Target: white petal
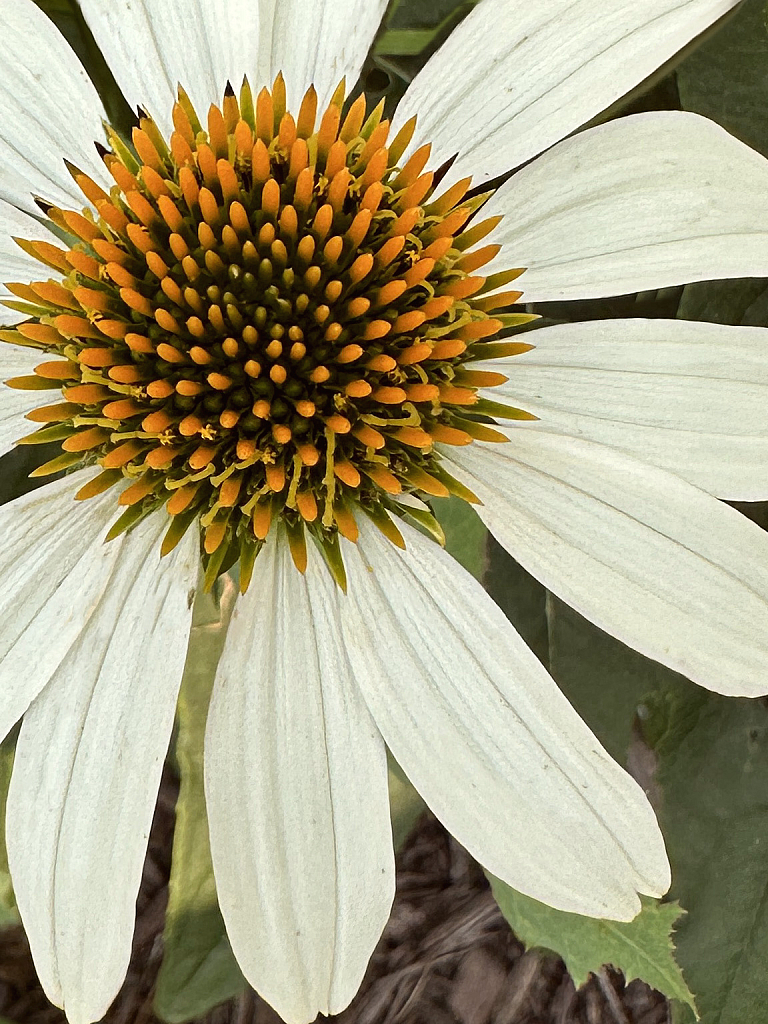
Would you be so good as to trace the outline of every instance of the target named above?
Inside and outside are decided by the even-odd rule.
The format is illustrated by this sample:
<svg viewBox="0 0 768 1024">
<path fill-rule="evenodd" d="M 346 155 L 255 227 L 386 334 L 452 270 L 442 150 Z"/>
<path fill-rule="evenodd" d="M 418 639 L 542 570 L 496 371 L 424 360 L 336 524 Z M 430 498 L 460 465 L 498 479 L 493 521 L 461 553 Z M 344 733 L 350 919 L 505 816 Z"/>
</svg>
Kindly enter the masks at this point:
<svg viewBox="0 0 768 1024">
<path fill-rule="evenodd" d="M 388 917 L 395 887 L 384 745 L 357 690 L 340 637 L 339 617 L 345 613 L 344 599 L 314 549 L 304 578 L 294 568 L 284 540 L 278 544 L 273 537 L 258 557 L 250 588 L 235 610 L 215 684 L 206 737 L 206 793 L 213 860 L 220 905 L 235 955 L 247 979 L 289 1024 L 309 1024 L 319 1013 L 334 1014 L 344 1009 L 356 993 L 371 954 Z"/>
<path fill-rule="evenodd" d="M 41 426 L 25 419 L 26 414 L 38 407 L 50 403 L 50 399 L 46 400 L 45 392 L 17 390 L 0 383 L 0 457 L 10 451 L 21 437 L 30 434 Z M 38 350 L 2 342 L 0 346 L 0 382 L 16 376 L 31 375 L 35 366 L 44 360 L 44 355 Z"/>
<path fill-rule="evenodd" d="M 356 82 L 387 7 L 387 0 L 268 0 L 262 0 L 264 42 L 269 48 L 269 82 L 282 70 L 286 81 L 289 106 L 296 112 L 306 89 L 313 83 L 317 92 L 321 112 L 342 78 L 346 77 L 347 90 L 351 91 Z M 267 9 L 273 11 L 273 20 L 268 20 Z"/>
<path fill-rule="evenodd" d="M 400 552 L 368 525 L 362 522 L 360 546 L 344 545 L 350 592 L 343 622 L 347 650 L 358 684 L 392 753 L 435 814 L 483 865 L 520 891 L 559 908 L 592 916 L 631 919 L 641 907 L 635 891 L 660 895 L 669 886 L 669 870 L 662 838 L 644 792 L 607 754 L 558 689 L 553 680 L 480 585 L 443 550 L 413 529 L 401 524 L 408 551 Z"/>
<path fill-rule="evenodd" d="M 512 438 L 520 427 L 568 434 L 608 444 L 666 468 L 720 498 L 750 501 L 768 498 L 768 329 L 680 321 L 634 319 L 555 325 L 529 335 L 536 348 L 517 357 L 482 364 L 482 368 L 500 371 L 510 377 L 507 383 L 483 393 L 490 399 L 504 398 L 541 418 L 536 421 L 511 427 Z"/>
<path fill-rule="evenodd" d="M 532 3 L 527 0 L 482 0 L 416 77 L 398 107 L 395 127 L 414 114 L 418 115 L 416 145 L 432 141 L 435 161 L 438 165 L 458 152 L 459 156 L 445 182 L 472 174 L 478 184 L 519 166 L 587 122 L 653 72 L 695 36 L 737 4 L 738 0 L 602 0 L 598 12 L 592 0 L 549 0 L 545 3 Z"/>
<path fill-rule="evenodd" d="M 503 245 L 503 251 L 488 268 L 529 267 L 520 280 L 527 301 L 586 298 L 628 293 L 709 279 L 768 275 L 768 161 L 710 121 L 690 112 L 665 111 L 633 115 L 588 130 L 559 144 L 513 176 L 484 207 L 484 215 L 508 214 L 490 239 Z"/>
<path fill-rule="evenodd" d="M 221 105 L 227 81 L 237 90 L 245 74 L 252 80 L 258 69 L 259 39 L 259 3 L 255 0 L 80 0 L 80 6 L 91 30 L 129 104 L 144 107 L 167 135 L 172 129 L 172 111 L 179 83 L 187 91 L 204 124 L 210 104 Z"/>
<path fill-rule="evenodd" d="M 490 446 L 480 443 L 443 455 L 484 503 L 476 511 L 508 552 L 547 587 L 604 630 L 631 647 L 715 691 L 729 695 L 755 696 L 768 693 L 768 535 L 739 513 L 677 477 L 614 448 L 564 436 L 520 430 L 509 444 Z"/>
<path fill-rule="evenodd" d="M 0 86 L 0 198 L 32 213 L 40 214 L 31 197 L 36 194 L 51 202 L 83 208 L 85 200 L 65 167 L 64 158 L 68 159 L 97 180 L 104 181 L 106 173 L 94 146 L 94 140 L 103 140 L 102 120 L 105 114 L 97 92 L 75 54 L 47 16 L 30 0 L 3 0 L 0 12 L 0 65 L 3 69 Z"/>
<path fill-rule="evenodd" d="M 89 471 L 65 477 L 24 495 L 0 508 L 0 535 L 4 540 L 0 553 L 0 577 L 4 580 L 0 596 L 0 737 L 4 737 L 56 671 L 93 612 L 110 582 L 123 541 L 100 543 L 115 513 L 116 501 L 114 490 L 81 504 L 74 501 L 74 494 L 93 474 Z"/>
<path fill-rule="evenodd" d="M 162 516 L 148 518 L 125 539 L 111 583 L 48 685 L 26 713 L 18 741 L 7 811 L 8 856 L 18 905 L 42 985 L 51 1000 L 63 1007 L 71 1024 L 90 1024 L 103 1016 L 122 983 L 130 956 L 136 900 L 163 762 L 170 737 L 186 651 L 198 561 L 197 537 L 192 530 L 172 554 L 160 562 L 159 541 L 166 524 Z"/>
<path fill-rule="evenodd" d="M 0 342 L 0 381 L 19 375 L 30 375 L 34 369 L 45 357 L 44 353 L 39 349 L 5 342 Z M 33 407 L 49 403 L 50 399 L 46 400 L 46 391 L 33 394 Z M 4 400 L 8 393 L 13 394 L 12 389 L 3 389 Z M 33 428 L 28 424 L 29 429 Z"/>
<path fill-rule="evenodd" d="M 26 254 L 13 238 L 40 240 L 61 246 L 61 241 L 37 220 L 1 199 L 0 200 L 0 303 L 4 298 L 17 299 L 5 286 L 5 282 L 27 284 L 34 280 L 46 280 L 55 275 L 53 271 Z M 0 324 L 4 325 L 16 323 L 27 318 L 23 315 L 0 305 Z M 0 161 L 2 158 L 2 144 L 0 140 Z"/>
</svg>

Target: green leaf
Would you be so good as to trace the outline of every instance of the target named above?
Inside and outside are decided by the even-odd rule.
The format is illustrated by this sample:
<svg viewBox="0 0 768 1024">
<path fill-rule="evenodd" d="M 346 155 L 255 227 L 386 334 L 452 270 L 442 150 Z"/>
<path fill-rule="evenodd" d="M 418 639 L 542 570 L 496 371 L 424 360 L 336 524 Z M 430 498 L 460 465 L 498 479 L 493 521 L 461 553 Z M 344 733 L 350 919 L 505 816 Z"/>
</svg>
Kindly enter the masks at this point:
<svg viewBox="0 0 768 1024">
<path fill-rule="evenodd" d="M 563 602 L 548 593 L 546 606 L 549 643 L 549 668 L 557 683 L 609 752 L 619 763 L 626 764 L 637 711 L 647 694 L 658 687 L 673 685 L 679 676 L 657 663 L 649 660 L 599 629 Z"/>
<path fill-rule="evenodd" d="M 457 9 L 472 6 L 465 0 L 391 0 L 386 20 L 387 26 L 394 28 L 411 27 L 417 26 L 428 27 L 437 25 L 455 13 Z"/>
<path fill-rule="evenodd" d="M 546 667 L 549 662 L 549 641 L 546 614 L 546 592 L 543 586 L 510 557 L 489 532 L 472 506 L 457 497 L 432 500 L 433 509 L 445 533 L 447 551 L 479 580 L 519 633 Z"/>
<path fill-rule="evenodd" d="M 228 577 L 221 577 L 218 593 L 199 595 L 196 604 L 191 638 L 178 706 L 175 754 L 182 780 L 177 805 L 168 906 L 164 936 L 164 958 L 158 978 L 155 996 L 155 1013 L 172 1024 L 204 1015 L 209 1009 L 243 991 L 245 983 L 230 948 L 217 901 L 210 851 L 203 782 L 203 742 L 207 712 L 215 670 L 222 650 L 235 595 L 235 586 Z"/>
<path fill-rule="evenodd" d="M 681 64 L 677 73 L 678 89 L 682 107 L 712 118 L 750 146 L 768 156 L 768 118 L 764 115 L 768 96 L 768 36 L 765 0 L 746 0 L 715 36 L 704 43 Z M 768 322 L 768 289 L 763 279 L 741 279 L 726 281 L 696 283 L 685 287 L 678 315 L 687 319 L 697 319 L 736 325 L 763 326 Z"/>
<path fill-rule="evenodd" d="M 768 156 L 768 118 L 764 115 L 768 96 L 768 34 L 765 27 L 765 0 L 746 0 L 742 7 L 726 22 L 718 32 L 700 46 L 678 67 L 677 76 L 680 99 L 683 109 L 697 112 L 713 119 L 747 144 Z"/>
<path fill-rule="evenodd" d="M 454 496 L 447 498 L 434 498 L 431 503 L 436 517 L 444 530 L 446 550 L 466 569 L 478 579 L 482 581 L 488 566 L 488 531 L 473 508 L 466 502 Z"/>
<path fill-rule="evenodd" d="M 5 840 L 6 803 L 13 767 L 17 730 L 13 730 L 0 745 L 0 929 L 17 924 L 19 919 L 12 887 Z"/>
<path fill-rule="evenodd" d="M 453 496 L 448 498 L 433 498 L 431 502 L 435 517 L 445 533 L 445 547 L 466 569 L 482 582 L 488 565 L 488 552 L 489 534 L 476 512 L 467 502 Z M 425 803 L 393 758 L 389 754 L 389 777 L 390 809 L 395 850 L 400 848 L 426 807 Z"/>
<path fill-rule="evenodd" d="M 474 7 L 478 0 L 409 0 L 409 3 L 398 3 L 390 10 L 385 29 L 377 38 L 374 47 L 374 54 L 396 57 L 415 57 L 433 49 L 449 35 L 451 31 Z"/>
<path fill-rule="evenodd" d="M 768 287 L 763 279 L 735 279 L 726 281 L 693 283 L 685 287 L 677 315 L 683 319 L 708 321 L 724 324 L 750 326 L 764 326 L 768 321 Z"/>
<path fill-rule="evenodd" d="M 564 693 L 612 756 L 625 765 L 638 708 L 647 694 L 660 687 L 673 685 L 681 677 L 636 652 L 602 631 L 546 590 L 515 561 L 491 538 L 489 545 L 489 567 L 485 577 L 486 587 L 526 642 L 549 670 Z"/>
<path fill-rule="evenodd" d="M 399 849 L 426 808 L 426 804 L 410 782 L 392 756 L 388 752 L 389 770 L 389 795 L 394 849 Z"/>
<path fill-rule="evenodd" d="M 648 692 L 660 687 L 675 685 L 680 677 L 604 633 L 546 590 L 491 540 L 489 570 L 486 577 L 488 589 L 551 672 L 558 684 L 614 758 L 626 764 L 638 709 L 642 709 Z M 669 931 L 681 912 L 680 907 L 663 905 L 645 899 L 642 914 L 630 925 L 599 921 L 555 911 L 492 879 L 493 890 L 508 921 L 525 944 L 550 947 L 564 958 L 577 983 L 608 962 L 624 971 L 628 979 L 638 976 L 672 998 L 693 1006 L 692 998 L 674 958 Z"/>
<path fill-rule="evenodd" d="M 768 834 L 768 712 L 765 701 L 722 697 L 686 684 L 653 695 L 646 704 L 642 729 L 657 758 L 656 780 L 663 794 L 658 811 L 673 869 L 673 893 L 689 911 L 676 936 L 678 959 L 697 1000 L 703 1024 L 740 1024 L 764 1020 L 768 996 L 768 876 L 766 869 Z"/>
<path fill-rule="evenodd" d="M 44 481 L 28 476 L 32 471 L 62 452 L 60 446 L 54 444 L 36 447 L 20 446 L 15 448 L 2 457 L 0 479 L 0 504 L 10 501 L 42 485 Z"/>
<path fill-rule="evenodd" d="M 87 71 L 102 99 L 110 122 L 121 131 L 127 134 L 134 120 L 131 111 L 123 97 L 108 66 L 95 41 L 76 0 L 35 0 L 38 6 L 47 14 L 67 40 Z"/>
<path fill-rule="evenodd" d="M 546 614 L 546 590 L 541 584 L 515 561 L 495 540 L 491 535 L 489 539 L 489 564 L 484 583 L 490 595 L 504 612 L 523 639 L 547 668 L 549 664 L 549 641 Z"/>
<path fill-rule="evenodd" d="M 447 551 L 480 581 L 544 664 L 548 664 L 548 641 L 545 605 L 546 592 L 542 586 L 509 556 L 488 531 L 471 505 L 456 497 L 431 499 L 434 512 L 445 533 Z"/>
<path fill-rule="evenodd" d="M 373 45 L 371 56 L 371 65 L 386 72 L 391 81 L 387 90 L 389 106 L 393 105 L 402 95 L 406 86 L 415 76 L 431 55 L 479 0 L 392 0 L 383 27 Z"/>
<path fill-rule="evenodd" d="M 429 46 L 439 31 L 439 27 L 434 28 L 414 29 L 394 29 L 383 32 L 376 42 L 374 53 L 395 56 L 417 56 Z"/>
<path fill-rule="evenodd" d="M 610 964 L 622 971 L 628 981 L 638 977 L 667 996 L 693 1006 L 693 998 L 674 959 L 671 931 L 682 912 L 678 904 L 662 904 L 652 899 L 642 898 L 643 910 L 632 922 L 615 922 L 590 918 L 553 909 L 517 892 L 489 875 L 493 892 L 502 912 L 520 940 L 528 947 L 541 947 L 552 950 L 562 957 L 577 987 L 585 982 L 590 972 L 597 973 L 603 965 Z"/>
</svg>

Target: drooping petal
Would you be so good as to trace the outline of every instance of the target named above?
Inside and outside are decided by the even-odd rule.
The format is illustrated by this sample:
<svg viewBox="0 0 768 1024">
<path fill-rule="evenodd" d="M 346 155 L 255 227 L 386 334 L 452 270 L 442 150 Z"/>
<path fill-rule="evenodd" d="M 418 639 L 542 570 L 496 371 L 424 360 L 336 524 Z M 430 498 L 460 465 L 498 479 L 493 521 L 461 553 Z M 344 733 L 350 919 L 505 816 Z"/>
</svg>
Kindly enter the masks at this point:
<svg viewBox="0 0 768 1024">
<path fill-rule="evenodd" d="M 284 541 L 273 537 L 258 556 L 250 589 L 236 607 L 215 683 L 206 736 L 206 793 L 213 860 L 219 900 L 235 955 L 248 980 L 288 1024 L 308 1024 L 320 1013 L 338 1013 L 352 1000 L 389 913 L 395 887 L 384 745 L 357 690 L 340 635 L 339 617 L 345 612 L 343 597 L 313 549 L 305 578 L 296 571 Z"/>
<path fill-rule="evenodd" d="M 484 215 L 508 214 L 490 239 L 504 245 L 501 253 L 488 268 L 529 267 L 519 281 L 528 302 L 609 296 L 709 279 L 768 275 L 768 161 L 707 119 L 688 112 L 661 111 L 624 117 L 584 132 L 561 143 L 515 174 L 484 207 Z"/>
<path fill-rule="evenodd" d="M 397 109 L 396 125 L 416 113 L 418 120 L 414 146 L 431 141 L 437 165 L 459 153 L 446 181 L 472 174 L 477 184 L 521 165 L 587 122 L 644 79 L 704 29 L 736 5 L 738 0 L 650 0 L 638 4 L 623 0 L 603 0 L 598 11 L 590 0 L 550 0 L 546 3 L 531 3 L 526 0 L 482 0 L 416 77 Z"/>
<path fill-rule="evenodd" d="M 555 325 L 529 335 L 536 348 L 516 357 L 481 364 L 509 376 L 508 382 L 484 393 L 490 399 L 502 397 L 540 417 L 537 421 L 516 424 L 511 430 L 513 440 L 519 427 L 567 434 L 608 444 L 635 454 L 638 458 L 661 466 L 721 498 L 750 501 L 768 499 L 768 329 L 674 320 L 644 320 L 639 318 Z"/>
<path fill-rule="evenodd" d="M 738 512 L 676 476 L 617 449 L 567 436 L 524 430 L 514 433 L 509 444 L 491 446 L 481 443 L 444 453 L 446 461 L 484 503 L 476 511 L 508 552 L 548 588 L 604 630 L 631 647 L 708 688 L 727 695 L 755 696 L 768 693 L 768 535 Z"/>
<path fill-rule="evenodd" d="M 25 715 L 18 741 L 7 811 L 8 854 L 16 897 L 40 979 L 49 999 L 63 1007 L 71 1024 L 89 1024 L 102 1018 L 123 981 L 130 955 L 137 895 L 163 762 L 169 741 L 185 657 L 198 563 L 197 536 L 191 530 L 176 550 L 161 562 L 158 547 L 165 521 L 152 516 L 125 538 L 111 582 L 49 683 Z"/>
<path fill-rule="evenodd" d="M 639 786 L 609 757 L 537 659 L 481 586 L 441 548 L 401 523 L 408 550 L 398 551 L 368 524 L 362 522 L 360 545 L 343 544 L 350 590 L 342 607 L 345 644 L 355 677 L 389 748 L 433 811 L 481 864 L 519 890 L 562 909 L 599 917 L 631 919 L 640 908 L 636 892 L 662 894 L 669 885 L 669 871 L 663 841 L 651 809 Z"/>
<path fill-rule="evenodd" d="M 105 114 L 97 92 L 75 54 L 51 21 L 32 0 L 4 0 L 0 9 L 0 65 L 3 69 L 0 85 L 0 198 L 31 213 L 40 214 L 31 196 L 38 195 L 50 202 L 84 207 L 85 200 L 65 167 L 65 158 L 102 182 L 106 173 L 94 146 L 94 141 L 104 139 L 102 120 Z"/>
<path fill-rule="evenodd" d="M 272 0 L 262 0 L 263 54 L 269 73 L 269 82 L 282 70 L 286 81 L 289 107 L 296 111 L 306 89 L 313 84 L 317 91 L 320 110 L 327 103 L 340 80 L 345 76 L 348 92 L 355 85 L 370 47 L 387 7 L 388 0 Z"/>
<path fill-rule="evenodd" d="M 128 102 L 149 111 L 164 132 L 169 133 L 173 127 L 171 116 L 179 83 L 187 92 L 203 120 L 211 104 L 221 104 L 228 80 L 237 90 L 245 74 L 252 78 L 258 73 L 259 36 L 259 0 L 131 0 L 81 0 L 80 6 L 92 32 Z"/>
<path fill-rule="evenodd" d="M 0 599 L 0 737 L 4 737 L 51 678 L 89 620 L 111 581 L 123 541 L 100 543 L 115 512 L 114 491 L 80 504 L 74 501 L 75 492 L 94 474 L 86 470 L 48 484 L 0 507 L 0 535 L 4 539 L 0 556 L 0 577 L 3 581 Z"/>
</svg>

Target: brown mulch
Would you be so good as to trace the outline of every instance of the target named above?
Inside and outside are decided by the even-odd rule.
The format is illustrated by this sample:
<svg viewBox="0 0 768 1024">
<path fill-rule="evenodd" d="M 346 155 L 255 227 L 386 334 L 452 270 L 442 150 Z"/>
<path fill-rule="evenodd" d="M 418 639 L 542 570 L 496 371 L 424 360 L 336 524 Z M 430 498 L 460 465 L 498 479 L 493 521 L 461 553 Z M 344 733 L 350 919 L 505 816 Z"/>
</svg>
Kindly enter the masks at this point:
<svg viewBox="0 0 768 1024">
<path fill-rule="evenodd" d="M 391 919 L 375 952 L 360 993 L 346 1011 L 333 1019 L 334 1024 L 670 1024 L 669 1008 L 665 998 L 637 980 L 626 986 L 620 973 L 606 968 L 577 992 L 559 957 L 525 949 L 510 931 L 495 904 L 483 874 L 463 850 L 430 815 L 424 815 L 398 856 L 397 894 Z M 162 956 L 162 924 L 167 892 L 175 790 L 172 780 L 165 779 L 160 795 L 139 902 L 133 957 L 125 985 L 105 1020 L 106 1024 L 157 1024 L 152 1012 L 152 988 Z M 0 934 L 0 1015 L 20 1024 L 64 1024 L 63 1014 L 49 1004 L 40 988 L 22 929 L 16 927 Z M 279 1024 L 279 1017 L 251 991 L 213 1010 L 196 1024 Z"/>
</svg>

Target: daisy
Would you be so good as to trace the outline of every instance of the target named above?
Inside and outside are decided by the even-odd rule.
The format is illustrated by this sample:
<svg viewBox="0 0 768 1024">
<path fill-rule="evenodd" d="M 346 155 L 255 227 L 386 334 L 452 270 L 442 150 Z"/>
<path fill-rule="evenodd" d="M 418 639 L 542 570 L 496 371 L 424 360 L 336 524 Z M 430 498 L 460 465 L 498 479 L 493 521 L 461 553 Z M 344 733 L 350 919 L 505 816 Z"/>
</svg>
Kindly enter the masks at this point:
<svg viewBox="0 0 768 1024">
<path fill-rule="evenodd" d="M 768 343 L 764 330 L 642 320 L 558 326 L 499 341 L 498 332 L 530 320 L 518 300 L 585 298 L 768 271 L 768 163 L 706 119 L 678 112 L 630 116 L 567 138 L 736 4 L 734 0 L 604 0 L 598 19 L 587 0 L 482 0 L 411 85 L 391 125 L 360 97 L 341 111 L 386 9 L 383 0 L 81 0 L 81 10 L 139 120 L 130 147 L 107 126 L 98 96 L 68 45 L 30 0 L 5 0 L 0 11 L 0 273 L 6 305 L 0 443 L 59 442 L 62 451 L 37 474 L 70 473 L 0 509 L 2 735 L 23 717 L 7 809 L 8 852 L 17 900 L 44 989 L 75 1024 L 100 1020 L 123 981 L 130 953 L 136 894 L 184 663 L 199 568 L 206 586 L 234 566 L 242 590 L 214 685 L 206 742 L 207 809 L 218 896 L 234 951 L 246 977 L 290 1024 L 341 1011 L 353 998 L 390 910 L 394 884 L 385 743 L 438 817 L 484 866 L 520 891 L 570 912 L 630 920 L 642 894 L 663 895 L 670 881 L 664 845 L 645 794 L 608 756 L 489 597 L 426 533 L 441 534 L 426 501 L 452 493 L 472 502 L 502 544 L 552 590 L 627 644 L 721 693 L 765 694 L 768 537 L 717 499 L 768 497 Z M 482 183 L 524 164 L 492 197 Z"/>
</svg>

